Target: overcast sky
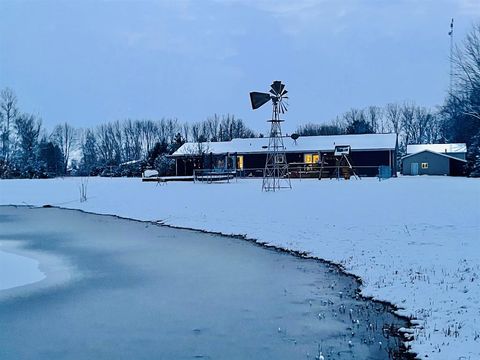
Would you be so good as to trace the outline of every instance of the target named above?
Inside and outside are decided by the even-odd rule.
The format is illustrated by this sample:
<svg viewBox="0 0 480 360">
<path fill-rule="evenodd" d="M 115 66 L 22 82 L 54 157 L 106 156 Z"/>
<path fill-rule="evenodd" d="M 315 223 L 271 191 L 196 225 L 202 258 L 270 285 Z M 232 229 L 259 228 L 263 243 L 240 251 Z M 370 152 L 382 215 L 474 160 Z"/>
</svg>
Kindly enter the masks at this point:
<svg viewBox="0 0 480 360">
<path fill-rule="evenodd" d="M 455 17 L 455 40 L 460 42 L 474 21 L 480 20 L 480 0 L 372 1 L 256 0 L 126 1 L 22 1 L 0 0 L 0 88 L 11 87 L 16 91 L 22 111 L 39 114 L 47 128 L 65 120 L 78 127 L 89 126 L 116 119 L 177 117 L 181 121 L 199 121 L 215 113 L 230 113 L 242 118 L 255 130 L 265 132 L 270 112 L 268 106 L 252 112 L 249 102 L 248 91 L 266 91 L 273 80 L 285 81 L 290 97 L 286 126 L 287 132 L 304 122 L 326 122 L 350 108 L 409 100 L 427 106 L 441 105 L 449 83 L 449 26 L 451 17 Z"/>
</svg>

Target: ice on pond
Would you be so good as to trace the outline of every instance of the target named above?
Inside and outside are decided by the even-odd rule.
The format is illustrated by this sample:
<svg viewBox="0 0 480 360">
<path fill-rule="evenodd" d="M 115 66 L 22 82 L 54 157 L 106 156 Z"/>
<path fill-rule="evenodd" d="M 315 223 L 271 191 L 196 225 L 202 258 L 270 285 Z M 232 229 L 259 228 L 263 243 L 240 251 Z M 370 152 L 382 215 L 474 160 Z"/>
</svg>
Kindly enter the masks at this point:
<svg viewBox="0 0 480 360">
<path fill-rule="evenodd" d="M 389 359 L 389 354 L 398 350 L 399 338 L 391 335 L 407 323 L 388 312 L 384 305 L 361 299 L 357 296 L 358 283 L 352 278 L 339 273 L 336 268 L 311 259 L 305 259 L 255 245 L 243 240 L 191 231 L 175 229 L 139 222 L 66 210 L 0 207 L 0 214 L 8 215 L 12 220 L 3 223 L 0 232 L 0 241 L 20 240 L 26 249 L 57 256 L 62 262 L 44 262 L 42 268 L 53 281 L 42 282 L 0 294 L 0 359 L 88 359 L 97 358 L 134 359 L 151 358 L 182 359 L 201 358 L 234 359 L 297 359 L 323 357 L 327 359 Z M 66 272 L 76 271 L 69 281 L 55 281 L 63 265 Z"/>
<path fill-rule="evenodd" d="M 0 246 L 0 291 L 7 289 L 25 285 L 39 281 L 45 278 L 45 276 L 38 268 L 39 263 L 37 260 L 24 256 L 9 252 L 3 251 Z"/>
</svg>

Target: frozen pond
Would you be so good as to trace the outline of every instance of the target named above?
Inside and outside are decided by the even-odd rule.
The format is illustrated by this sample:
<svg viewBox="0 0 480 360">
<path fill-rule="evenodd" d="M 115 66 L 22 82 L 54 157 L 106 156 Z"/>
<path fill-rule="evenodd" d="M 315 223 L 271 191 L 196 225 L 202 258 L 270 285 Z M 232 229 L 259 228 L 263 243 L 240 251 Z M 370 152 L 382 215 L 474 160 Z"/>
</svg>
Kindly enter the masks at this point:
<svg viewBox="0 0 480 360">
<path fill-rule="evenodd" d="M 29 254 L 35 253 L 46 279 L 32 284 L 0 291 L 0 359 L 230 359 L 314 359 L 322 351 L 325 359 L 388 359 L 399 347 L 398 337 L 390 336 L 392 329 L 407 325 L 404 321 L 390 314 L 382 304 L 355 298 L 358 284 L 353 278 L 340 274 L 336 268 L 315 260 L 299 258 L 286 253 L 264 248 L 243 240 L 191 231 L 175 229 L 139 222 L 66 210 L 0 207 L 0 243 L 20 244 Z"/>
</svg>

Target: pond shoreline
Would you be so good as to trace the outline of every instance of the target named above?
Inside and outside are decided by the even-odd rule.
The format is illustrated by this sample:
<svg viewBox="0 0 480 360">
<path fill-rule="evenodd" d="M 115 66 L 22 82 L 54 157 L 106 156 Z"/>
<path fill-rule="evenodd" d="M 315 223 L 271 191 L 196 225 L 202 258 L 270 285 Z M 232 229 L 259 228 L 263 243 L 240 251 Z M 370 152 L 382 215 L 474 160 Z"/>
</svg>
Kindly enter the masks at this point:
<svg viewBox="0 0 480 360">
<path fill-rule="evenodd" d="M 65 208 L 60 206 L 46 204 L 41 206 L 25 205 L 2 205 L 5 206 L 11 206 L 19 208 L 25 207 L 33 209 L 50 208 L 73 211 L 87 214 L 111 217 L 118 219 L 147 224 L 174 229 L 191 231 L 206 234 L 227 237 L 242 240 L 263 248 L 273 250 L 277 252 L 291 255 L 299 258 L 313 260 L 317 261 L 335 269 L 339 273 L 345 276 L 353 278 L 357 284 L 355 292 L 357 299 L 375 302 L 384 306 L 386 310 L 407 323 L 407 330 L 412 330 L 415 326 L 412 322 L 413 318 L 402 315 L 397 313 L 400 307 L 387 301 L 376 299 L 371 296 L 364 296 L 361 289 L 363 282 L 362 278 L 349 272 L 340 264 L 328 260 L 313 256 L 306 252 L 298 251 L 284 248 L 260 241 L 258 239 L 250 238 L 245 235 L 237 234 L 228 234 L 200 229 L 172 225 L 163 223 L 162 221 L 156 221 L 140 220 L 128 217 L 124 217 L 114 214 L 99 213 L 87 211 L 80 209 Z M 400 359 L 411 360 L 418 359 L 417 354 L 413 352 L 405 339 L 405 335 L 409 336 L 409 332 L 402 332 L 397 329 L 393 329 L 395 330 L 391 335 L 398 338 L 401 345 L 399 351 L 395 356 L 400 356 Z"/>
</svg>

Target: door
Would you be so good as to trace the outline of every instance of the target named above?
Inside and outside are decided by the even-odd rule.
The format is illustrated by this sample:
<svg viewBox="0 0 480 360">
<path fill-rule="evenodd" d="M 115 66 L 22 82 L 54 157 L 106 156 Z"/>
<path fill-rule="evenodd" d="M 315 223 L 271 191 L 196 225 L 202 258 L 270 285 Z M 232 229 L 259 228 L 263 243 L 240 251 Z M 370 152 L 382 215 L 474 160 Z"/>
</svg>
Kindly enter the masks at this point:
<svg viewBox="0 0 480 360">
<path fill-rule="evenodd" d="M 419 173 L 419 164 L 417 163 L 411 163 L 411 175 L 418 175 Z"/>
</svg>

